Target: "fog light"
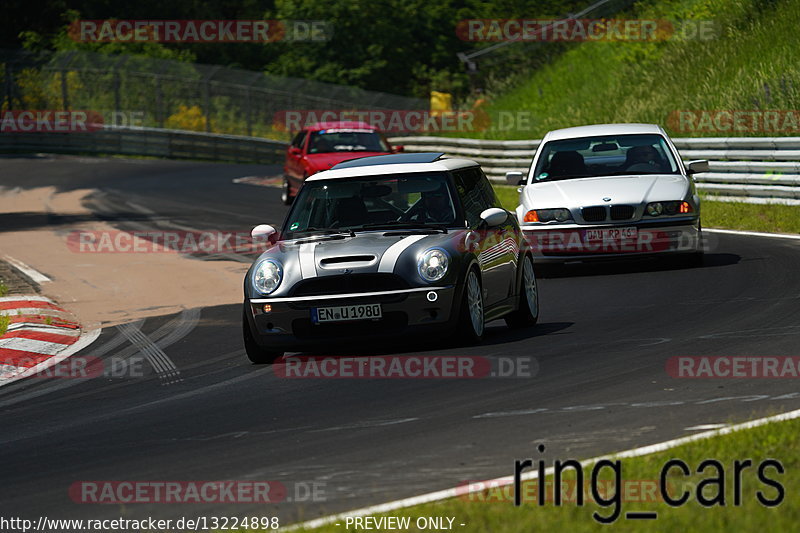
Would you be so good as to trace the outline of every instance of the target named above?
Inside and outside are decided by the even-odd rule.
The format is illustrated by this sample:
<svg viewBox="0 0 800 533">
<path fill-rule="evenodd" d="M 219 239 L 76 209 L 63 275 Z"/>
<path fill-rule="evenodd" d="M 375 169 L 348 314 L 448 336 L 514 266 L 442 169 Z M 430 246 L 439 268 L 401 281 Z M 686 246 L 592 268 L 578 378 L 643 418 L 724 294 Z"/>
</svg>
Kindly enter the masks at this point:
<svg viewBox="0 0 800 533">
<path fill-rule="evenodd" d="M 437 293 L 433 291 L 429 291 L 426 296 L 428 301 L 430 302 L 434 302 L 437 301 L 438 297 Z"/>
<path fill-rule="evenodd" d="M 271 304 L 264 304 L 263 308 L 263 312 L 266 313 L 270 313 L 272 309 L 271 308 Z"/>
</svg>

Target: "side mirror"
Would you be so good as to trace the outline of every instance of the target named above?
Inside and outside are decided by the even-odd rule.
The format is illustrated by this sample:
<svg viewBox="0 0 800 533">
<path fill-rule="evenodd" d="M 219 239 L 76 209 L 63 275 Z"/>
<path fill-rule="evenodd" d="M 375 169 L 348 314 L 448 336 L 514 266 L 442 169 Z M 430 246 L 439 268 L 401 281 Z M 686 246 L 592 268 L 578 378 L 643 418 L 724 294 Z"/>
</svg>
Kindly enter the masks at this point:
<svg viewBox="0 0 800 533">
<path fill-rule="evenodd" d="M 395 153 L 405 152 L 404 151 L 404 146 L 402 145 L 395 145 L 393 148 L 392 152 Z"/>
<path fill-rule="evenodd" d="M 480 218 L 486 223 L 488 227 L 495 227 L 501 225 L 507 221 L 509 214 L 506 210 L 498 208 L 490 208 L 485 210 L 480 214 Z"/>
<path fill-rule="evenodd" d="M 254 241 L 259 240 L 267 240 L 272 243 L 277 236 L 277 231 L 273 226 L 266 224 L 262 224 L 253 228 L 251 232 L 251 236 Z"/>
<path fill-rule="evenodd" d="M 697 173 L 709 172 L 709 164 L 707 160 L 696 160 L 690 161 L 687 165 L 687 173 L 690 175 Z"/>
<path fill-rule="evenodd" d="M 294 155 L 300 155 L 301 153 L 301 149 L 293 146 L 289 148 L 289 154 Z"/>
<path fill-rule="evenodd" d="M 506 183 L 510 185 L 524 185 L 525 181 L 523 172 L 519 171 L 510 171 L 505 174 Z"/>
</svg>

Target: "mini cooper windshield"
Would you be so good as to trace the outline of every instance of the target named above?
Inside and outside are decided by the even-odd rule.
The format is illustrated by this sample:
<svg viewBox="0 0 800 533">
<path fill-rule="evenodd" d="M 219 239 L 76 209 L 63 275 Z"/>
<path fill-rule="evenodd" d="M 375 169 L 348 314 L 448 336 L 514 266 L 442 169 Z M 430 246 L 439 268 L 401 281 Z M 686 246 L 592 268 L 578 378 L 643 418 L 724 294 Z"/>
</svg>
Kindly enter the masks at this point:
<svg viewBox="0 0 800 533">
<path fill-rule="evenodd" d="M 412 174 L 393 174 L 344 179 L 318 180 L 306 182 L 297 198 L 284 226 L 284 238 L 291 239 L 316 234 L 347 234 L 353 231 L 388 229 L 445 230 L 457 221 L 457 213 L 447 174 L 443 172 Z"/>
<path fill-rule="evenodd" d="M 545 145 L 537 162 L 534 174 L 534 182 L 551 181 L 576 178 L 626 175 L 635 174 L 679 174 L 679 168 L 666 141 L 660 134 L 628 134 L 579 138 L 550 141 Z"/>
</svg>

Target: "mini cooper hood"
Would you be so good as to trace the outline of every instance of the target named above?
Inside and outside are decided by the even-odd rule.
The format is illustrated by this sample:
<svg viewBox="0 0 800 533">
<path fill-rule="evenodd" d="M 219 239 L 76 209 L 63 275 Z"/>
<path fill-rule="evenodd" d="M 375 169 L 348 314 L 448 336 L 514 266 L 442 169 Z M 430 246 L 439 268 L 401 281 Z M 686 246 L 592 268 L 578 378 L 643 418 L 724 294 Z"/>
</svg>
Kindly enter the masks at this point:
<svg viewBox="0 0 800 533">
<path fill-rule="evenodd" d="M 304 277 L 342 274 L 344 269 L 352 273 L 393 272 L 398 259 L 402 253 L 412 248 L 434 246 L 449 235 L 439 234 L 411 234 L 400 230 L 369 233 L 357 233 L 356 237 L 350 237 L 330 239 L 323 238 L 319 239 L 310 238 L 284 242 L 266 253 L 269 257 L 298 255 L 305 266 Z M 309 272 L 313 263 L 313 273 Z"/>
<path fill-rule="evenodd" d="M 689 186 L 688 180 L 683 175 L 638 175 L 582 178 L 538 183 L 533 183 L 524 188 L 524 205 L 528 208 L 551 208 L 599 205 L 607 203 L 637 205 L 645 202 L 683 199 L 687 194 Z"/>
</svg>

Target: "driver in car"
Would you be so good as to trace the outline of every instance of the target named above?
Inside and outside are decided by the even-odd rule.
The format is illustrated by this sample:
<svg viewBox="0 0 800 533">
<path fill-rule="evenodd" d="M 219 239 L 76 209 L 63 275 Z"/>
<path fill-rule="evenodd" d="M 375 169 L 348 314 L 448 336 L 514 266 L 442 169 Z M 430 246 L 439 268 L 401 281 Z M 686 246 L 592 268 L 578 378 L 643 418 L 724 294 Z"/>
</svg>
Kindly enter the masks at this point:
<svg viewBox="0 0 800 533">
<path fill-rule="evenodd" d="M 626 156 L 626 170 L 661 170 L 662 164 L 662 160 L 657 150 L 652 146 L 634 146 L 627 151 Z"/>
<path fill-rule="evenodd" d="M 444 187 L 442 187 L 434 191 L 421 192 L 420 205 L 418 212 L 417 220 L 421 222 L 446 223 L 452 223 L 454 219 L 454 215 L 448 192 Z"/>
</svg>

